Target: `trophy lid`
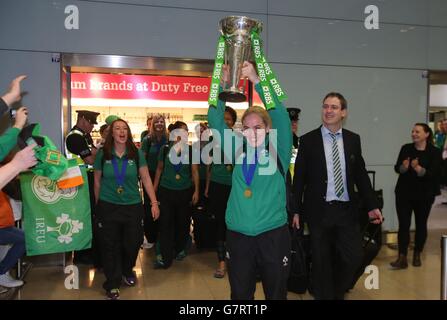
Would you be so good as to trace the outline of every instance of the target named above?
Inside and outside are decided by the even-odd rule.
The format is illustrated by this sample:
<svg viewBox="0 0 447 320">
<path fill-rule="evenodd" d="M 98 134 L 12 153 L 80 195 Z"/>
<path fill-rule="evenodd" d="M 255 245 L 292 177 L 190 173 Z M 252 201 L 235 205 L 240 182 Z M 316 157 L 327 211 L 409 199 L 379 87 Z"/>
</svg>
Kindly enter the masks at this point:
<svg viewBox="0 0 447 320">
<path fill-rule="evenodd" d="M 219 21 L 219 26 L 220 30 L 223 35 L 232 35 L 240 32 L 249 33 L 253 30 L 257 30 L 256 31 L 261 33 L 263 25 L 261 21 L 244 16 L 228 16 Z"/>
</svg>

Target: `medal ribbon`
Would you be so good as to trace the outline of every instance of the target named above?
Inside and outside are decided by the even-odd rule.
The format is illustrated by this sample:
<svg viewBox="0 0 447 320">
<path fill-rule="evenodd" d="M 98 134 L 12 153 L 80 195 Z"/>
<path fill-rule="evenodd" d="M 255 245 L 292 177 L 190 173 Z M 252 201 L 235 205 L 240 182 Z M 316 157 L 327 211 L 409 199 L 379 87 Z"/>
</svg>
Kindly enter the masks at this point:
<svg viewBox="0 0 447 320">
<path fill-rule="evenodd" d="M 122 167 L 120 172 L 118 167 L 118 163 L 115 156 L 112 156 L 112 162 L 115 178 L 118 187 L 122 187 L 124 184 L 124 180 L 125 178 L 128 161 L 128 160 L 126 157 L 123 161 Z"/>
<path fill-rule="evenodd" d="M 157 153 L 158 154 L 161 148 L 165 143 L 166 145 L 166 140 L 164 136 L 163 136 L 160 142 L 156 143 L 155 145 Z"/>
<path fill-rule="evenodd" d="M 258 156 L 257 151 L 255 151 L 254 162 L 247 165 L 247 161 L 248 155 L 243 158 L 243 160 L 242 169 L 245 181 L 248 187 L 250 187 L 256 168 L 258 161 Z"/>
<path fill-rule="evenodd" d="M 180 174 L 179 173 L 181 169 L 182 164 L 181 162 L 178 164 L 173 164 L 174 169 L 176 173 L 176 174 Z"/>
<path fill-rule="evenodd" d="M 183 163 L 182 163 L 181 159 L 180 162 L 177 164 L 172 164 L 175 172 L 177 174 L 179 174 L 180 171 Z M 172 148 L 174 148 L 173 146 Z"/>
</svg>

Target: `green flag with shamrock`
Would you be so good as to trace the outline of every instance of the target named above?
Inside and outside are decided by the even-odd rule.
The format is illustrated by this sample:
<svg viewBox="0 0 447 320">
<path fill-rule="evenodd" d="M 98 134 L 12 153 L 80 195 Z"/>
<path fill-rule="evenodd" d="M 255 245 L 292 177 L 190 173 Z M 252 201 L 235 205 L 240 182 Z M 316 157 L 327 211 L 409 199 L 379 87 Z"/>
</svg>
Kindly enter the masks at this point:
<svg viewBox="0 0 447 320">
<path fill-rule="evenodd" d="M 89 198 L 88 180 L 85 166 L 80 167 L 83 176 L 84 184 L 74 188 L 62 189 L 58 188 L 57 181 L 51 180 L 47 177 L 36 175 L 31 172 L 22 173 L 20 176 L 23 206 L 24 228 L 26 244 L 26 251 L 28 256 L 71 251 L 91 248 L 92 233 L 90 203 Z M 70 159 L 70 166 L 75 165 L 76 159 L 73 164 Z"/>
</svg>

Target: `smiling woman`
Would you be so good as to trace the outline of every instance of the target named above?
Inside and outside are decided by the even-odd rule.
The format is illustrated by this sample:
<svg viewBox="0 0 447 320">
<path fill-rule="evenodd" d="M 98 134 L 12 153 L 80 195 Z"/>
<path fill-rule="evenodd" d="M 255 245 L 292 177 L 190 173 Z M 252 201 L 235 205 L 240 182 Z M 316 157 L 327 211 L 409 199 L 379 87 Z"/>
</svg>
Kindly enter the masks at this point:
<svg viewBox="0 0 447 320">
<path fill-rule="evenodd" d="M 290 256 L 290 237 L 287 225 L 286 200 L 284 171 L 280 168 L 286 168 L 289 164 L 292 145 L 291 126 L 287 111 L 279 100 L 274 98 L 274 107 L 268 111 L 256 106 L 248 108 L 242 117 L 243 133 L 243 147 L 234 151 L 238 142 L 231 140 L 232 150 L 224 150 L 225 157 L 232 160 L 232 186 L 227 206 L 225 218 L 228 230 L 226 240 L 227 257 L 232 299 L 253 299 L 256 286 L 256 276 L 261 275 L 266 299 L 286 299 Z M 208 120 L 211 128 L 217 130 L 220 144 L 226 147 L 225 132 L 228 128 L 224 120 L 225 102 L 218 99 L 217 107 L 210 106 L 208 113 Z M 266 103 L 260 81 L 253 65 L 245 61 L 242 70 L 242 77 L 246 77 L 253 83 L 264 104 Z M 278 169 L 264 173 L 270 163 L 274 163 Z M 224 68 L 223 80 L 228 78 L 225 72 L 228 68 Z"/>
<path fill-rule="evenodd" d="M 436 196 L 440 194 L 439 180 L 441 168 L 441 151 L 433 145 L 433 135 L 431 130 L 427 124 L 423 123 L 416 123 L 413 128 L 411 135 L 413 143 L 405 144 L 401 149 L 395 165 L 395 170 L 399 177 L 395 188 L 396 200 L 396 208 L 399 224 L 398 238 L 399 254 L 398 259 L 391 263 L 391 267 L 395 269 L 406 269 L 408 266 L 407 255 L 410 238 L 410 228 L 413 210 L 414 211 L 416 227 L 413 266 L 419 267 L 422 263 L 420 254 L 423 250 L 427 236 L 427 222 L 430 211 Z"/>
<path fill-rule="evenodd" d="M 111 133 L 107 136 L 103 148 L 99 150 L 95 160 L 94 187 L 97 206 L 97 226 L 106 280 L 103 286 L 109 299 L 115 300 L 119 298 L 119 288 L 122 280 L 127 286 L 134 286 L 136 282 L 136 277 L 133 270 L 140 246 L 143 241 L 143 231 L 142 222 L 144 214 L 139 188 L 139 177 L 151 202 L 151 212 L 154 220 L 158 219 L 159 214 L 158 203 L 143 152 L 135 147 L 129 126 L 125 120 L 117 119 L 111 123 Z"/>
<path fill-rule="evenodd" d="M 247 140 L 250 146 L 254 147 L 258 147 L 262 145 L 265 141 L 266 135 L 269 131 L 272 125 L 272 121 L 266 110 L 258 106 L 253 106 L 246 110 L 242 116 L 243 130 L 243 135 Z"/>
</svg>

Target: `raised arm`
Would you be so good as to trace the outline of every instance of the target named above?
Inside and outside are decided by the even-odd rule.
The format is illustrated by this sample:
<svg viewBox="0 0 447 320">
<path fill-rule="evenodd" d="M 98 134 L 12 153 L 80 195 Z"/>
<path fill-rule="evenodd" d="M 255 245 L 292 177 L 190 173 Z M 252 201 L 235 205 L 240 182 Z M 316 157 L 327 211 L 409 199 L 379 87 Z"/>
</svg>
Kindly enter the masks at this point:
<svg viewBox="0 0 447 320">
<path fill-rule="evenodd" d="M 277 130 L 277 139 L 275 147 L 278 155 L 279 160 L 283 169 L 283 172 L 287 172 L 290 160 L 292 147 L 292 135 L 290 118 L 286 109 L 282 103 L 277 98 L 275 94 L 273 94 L 273 99 L 275 104 L 275 108 L 273 108 L 268 111 L 272 121 L 272 129 Z M 264 105 L 266 105 L 265 99 L 258 75 L 253 65 L 247 61 L 243 63 L 242 76 L 246 77 L 255 85 L 255 89 L 259 95 Z"/>
<path fill-rule="evenodd" d="M 10 181 L 15 177 L 21 172 L 37 164 L 37 161 L 35 157 L 33 148 L 37 145 L 33 144 L 28 146 L 22 150 L 18 152 L 10 162 L 0 168 L 0 190 Z"/>
<path fill-rule="evenodd" d="M 5 105 L 1 104 L 0 105 L 0 111 L 1 109 L 0 115 L 7 111 L 12 104 L 19 101 L 21 98 L 21 92 L 20 85 L 21 81 L 25 79 L 28 76 L 24 75 L 21 75 L 12 80 L 9 87 L 7 92 L 3 95 L 1 97 Z M 5 107 L 6 104 L 6 109 Z"/>
<path fill-rule="evenodd" d="M 0 136 L 0 161 L 2 161 L 12 149 L 16 146 L 17 142 L 17 138 L 21 130 L 22 130 L 26 123 L 28 115 L 27 108 L 23 107 L 18 109 L 16 115 L 13 127 L 7 130 L 4 134 Z"/>
<path fill-rule="evenodd" d="M 209 126 L 212 130 L 213 134 L 213 143 L 220 145 L 226 157 L 234 163 L 235 155 L 234 153 L 235 147 L 234 137 L 233 137 L 230 145 L 226 145 L 226 139 L 225 134 L 226 130 L 231 130 L 226 124 L 224 120 L 225 102 L 219 99 L 216 107 L 210 106 L 208 110 L 208 120 Z"/>
</svg>

